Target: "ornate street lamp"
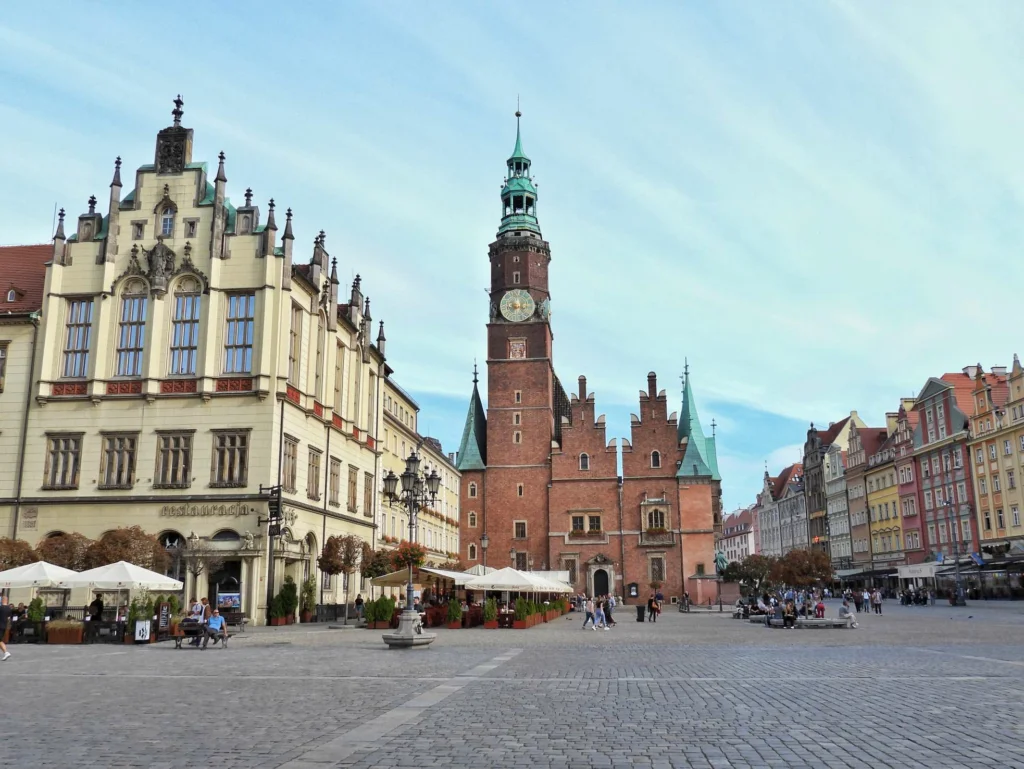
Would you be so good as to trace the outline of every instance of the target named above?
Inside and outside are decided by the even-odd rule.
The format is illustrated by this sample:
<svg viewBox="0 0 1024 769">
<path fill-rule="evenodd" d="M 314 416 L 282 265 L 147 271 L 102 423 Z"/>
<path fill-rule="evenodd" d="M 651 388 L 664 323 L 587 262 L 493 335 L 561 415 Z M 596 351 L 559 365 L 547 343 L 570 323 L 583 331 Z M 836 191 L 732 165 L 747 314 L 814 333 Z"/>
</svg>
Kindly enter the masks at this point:
<svg viewBox="0 0 1024 769">
<path fill-rule="evenodd" d="M 422 461 L 414 450 L 407 459 L 404 472 L 399 477 L 389 470 L 383 480 L 385 494 L 391 504 L 401 503 L 406 506 L 409 518 L 409 543 L 416 543 L 416 529 L 419 509 L 436 504 L 441 478 L 435 469 L 425 477 L 418 472 Z M 401 616 L 398 630 L 394 633 L 384 634 L 383 639 L 389 646 L 405 648 L 429 644 L 436 638 L 435 634 L 423 633 L 418 613 L 414 610 L 413 567 L 411 561 L 408 566 L 408 576 L 406 588 L 406 606 Z"/>
<path fill-rule="evenodd" d="M 484 569 L 486 574 L 487 558 L 487 550 L 489 546 L 489 538 L 485 530 L 480 539 L 480 545 L 482 553 L 482 560 Z"/>
</svg>

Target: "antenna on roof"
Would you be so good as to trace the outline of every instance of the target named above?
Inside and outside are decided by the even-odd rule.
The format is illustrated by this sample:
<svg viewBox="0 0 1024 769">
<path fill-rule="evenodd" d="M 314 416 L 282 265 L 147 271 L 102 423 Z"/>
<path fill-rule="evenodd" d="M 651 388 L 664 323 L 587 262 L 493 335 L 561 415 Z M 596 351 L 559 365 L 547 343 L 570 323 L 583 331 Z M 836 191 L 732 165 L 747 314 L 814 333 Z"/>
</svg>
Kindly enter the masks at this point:
<svg viewBox="0 0 1024 769">
<path fill-rule="evenodd" d="M 54 207 L 51 225 L 50 231 L 51 233 L 55 232 L 56 227 L 57 209 L 57 202 L 55 202 Z"/>
</svg>

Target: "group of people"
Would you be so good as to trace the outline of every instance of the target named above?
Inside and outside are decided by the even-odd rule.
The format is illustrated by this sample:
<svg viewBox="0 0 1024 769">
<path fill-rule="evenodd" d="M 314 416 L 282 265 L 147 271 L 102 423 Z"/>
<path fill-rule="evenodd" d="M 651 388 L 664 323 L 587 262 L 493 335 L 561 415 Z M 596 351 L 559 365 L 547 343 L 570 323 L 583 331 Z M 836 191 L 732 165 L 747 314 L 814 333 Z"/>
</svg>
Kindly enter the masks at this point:
<svg viewBox="0 0 1024 769">
<path fill-rule="evenodd" d="M 607 631 L 616 624 L 612 615 L 617 602 L 613 595 L 597 596 L 595 600 L 582 595 L 577 598 L 577 605 L 582 607 L 585 612 L 585 618 L 581 629 L 585 630 L 590 622 L 591 629 L 595 631 L 599 628 Z"/>
<path fill-rule="evenodd" d="M 847 602 L 853 601 L 857 613 L 863 612 L 869 612 L 873 609 L 875 613 L 881 615 L 882 613 L 883 593 L 877 588 L 873 589 L 853 590 L 848 588 L 844 594 L 844 598 Z"/>
<path fill-rule="evenodd" d="M 201 627 L 201 633 L 189 643 L 205 650 L 211 637 L 216 645 L 219 640 L 224 639 L 226 644 L 226 626 L 224 618 L 220 614 L 219 609 L 210 605 L 206 596 L 197 601 L 194 596 L 190 601 L 191 605 L 188 621 L 196 623 Z"/>
</svg>

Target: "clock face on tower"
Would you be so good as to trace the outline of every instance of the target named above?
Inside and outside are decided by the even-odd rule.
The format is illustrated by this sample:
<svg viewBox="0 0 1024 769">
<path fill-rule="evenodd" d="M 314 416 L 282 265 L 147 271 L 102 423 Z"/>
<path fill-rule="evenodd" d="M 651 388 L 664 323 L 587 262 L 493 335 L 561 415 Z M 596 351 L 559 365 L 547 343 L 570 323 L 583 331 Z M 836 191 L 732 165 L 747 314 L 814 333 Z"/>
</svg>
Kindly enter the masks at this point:
<svg viewBox="0 0 1024 769">
<path fill-rule="evenodd" d="M 535 310 L 535 303 L 532 297 L 527 291 L 520 289 L 514 289 L 505 293 L 500 302 L 500 311 L 505 319 L 512 322 L 520 322 L 526 320 L 532 316 Z"/>
</svg>

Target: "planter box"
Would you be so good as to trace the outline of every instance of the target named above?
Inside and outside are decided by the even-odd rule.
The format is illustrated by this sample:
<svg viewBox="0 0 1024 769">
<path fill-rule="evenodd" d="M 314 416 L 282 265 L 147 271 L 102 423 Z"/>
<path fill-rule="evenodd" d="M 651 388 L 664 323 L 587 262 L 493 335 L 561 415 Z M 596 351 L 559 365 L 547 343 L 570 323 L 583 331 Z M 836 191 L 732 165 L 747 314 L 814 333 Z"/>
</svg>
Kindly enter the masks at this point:
<svg viewBox="0 0 1024 769">
<path fill-rule="evenodd" d="M 295 619 L 294 615 L 289 615 L 284 619 L 286 620 L 285 624 L 289 625 L 294 624 L 295 620 Z"/>
<path fill-rule="evenodd" d="M 57 629 L 49 629 L 47 632 L 47 644 L 81 644 L 83 640 L 83 634 L 84 628 L 59 628 Z"/>
<path fill-rule="evenodd" d="M 499 624 L 497 619 L 490 621 L 484 621 L 483 626 L 486 629 L 498 629 Z"/>
<path fill-rule="evenodd" d="M 512 625 L 513 629 L 527 629 L 529 626 L 527 620 L 514 620 Z"/>
<path fill-rule="evenodd" d="M 461 619 L 456 621 L 447 623 L 447 628 L 452 630 L 457 629 L 462 629 Z"/>
<path fill-rule="evenodd" d="M 366 625 L 368 629 L 380 630 L 389 628 L 391 624 L 387 621 L 376 621 L 372 622 L 368 622 Z"/>
<path fill-rule="evenodd" d="M 287 622 L 287 617 L 271 617 L 269 621 L 271 626 L 284 626 Z"/>
<path fill-rule="evenodd" d="M 300 623 L 310 623 L 312 620 L 312 612 L 307 610 L 300 612 Z"/>
</svg>

